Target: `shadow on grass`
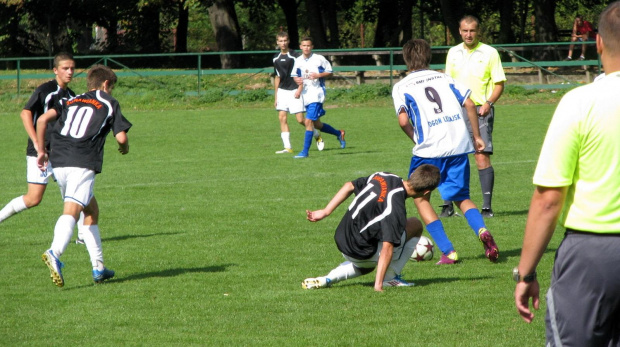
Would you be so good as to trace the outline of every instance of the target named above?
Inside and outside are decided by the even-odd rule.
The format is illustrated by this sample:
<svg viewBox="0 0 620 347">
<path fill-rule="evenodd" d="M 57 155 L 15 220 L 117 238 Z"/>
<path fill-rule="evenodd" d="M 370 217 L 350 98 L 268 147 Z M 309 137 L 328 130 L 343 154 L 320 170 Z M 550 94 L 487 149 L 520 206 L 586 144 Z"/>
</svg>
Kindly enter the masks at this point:
<svg viewBox="0 0 620 347">
<path fill-rule="evenodd" d="M 158 271 L 139 273 L 124 277 L 115 277 L 101 284 L 94 284 L 97 285 L 111 285 L 131 281 L 143 280 L 144 279 L 162 277 L 174 277 L 190 273 L 207 273 L 222 272 L 226 271 L 228 267 L 235 266 L 237 264 L 226 264 L 222 265 L 217 265 L 204 267 L 190 268 L 180 268 L 166 269 Z M 78 286 L 66 290 L 79 289 L 88 287 L 92 287 L 92 285 L 87 285 L 83 286 Z M 118 276 L 118 271 L 116 275 Z"/>
<path fill-rule="evenodd" d="M 508 250 L 502 250 L 500 246 L 500 255 L 498 260 L 497 263 L 502 263 L 507 262 L 508 258 L 516 257 L 520 257 L 521 253 L 521 248 L 514 249 Z M 558 249 L 554 247 L 555 248 L 548 248 L 543 252 L 546 253 L 555 253 Z M 485 258 L 485 255 L 481 255 L 477 258 Z"/>
<path fill-rule="evenodd" d="M 170 235 L 183 234 L 180 232 L 169 232 L 165 233 L 159 233 L 147 234 L 125 235 L 119 236 L 106 238 L 102 238 L 102 241 L 120 241 L 137 238 L 143 238 L 157 236 L 163 236 Z"/>
<path fill-rule="evenodd" d="M 237 264 L 226 264 L 224 265 L 220 265 L 204 267 L 194 268 L 183 268 L 167 269 L 159 271 L 140 273 L 124 277 L 112 279 L 106 283 L 120 283 L 129 281 L 140 280 L 149 278 L 162 277 L 174 277 L 182 275 L 189 273 L 203 273 L 224 272 L 229 267 Z"/>
</svg>

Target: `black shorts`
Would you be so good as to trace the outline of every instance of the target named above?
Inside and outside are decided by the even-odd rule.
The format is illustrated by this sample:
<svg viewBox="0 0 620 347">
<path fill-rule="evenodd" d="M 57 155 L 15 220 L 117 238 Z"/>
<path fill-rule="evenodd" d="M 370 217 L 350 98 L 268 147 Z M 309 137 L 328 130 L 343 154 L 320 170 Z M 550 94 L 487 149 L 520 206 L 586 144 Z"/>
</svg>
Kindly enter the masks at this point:
<svg viewBox="0 0 620 347">
<path fill-rule="evenodd" d="M 546 332 L 547 346 L 620 346 L 620 276 L 618 276 L 618 267 L 620 263 L 620 234 L 611 235 L 577 232 L 569 229 L 557 250 L 553 270 L 550 287 L 547 293 Z"/>
</svg>

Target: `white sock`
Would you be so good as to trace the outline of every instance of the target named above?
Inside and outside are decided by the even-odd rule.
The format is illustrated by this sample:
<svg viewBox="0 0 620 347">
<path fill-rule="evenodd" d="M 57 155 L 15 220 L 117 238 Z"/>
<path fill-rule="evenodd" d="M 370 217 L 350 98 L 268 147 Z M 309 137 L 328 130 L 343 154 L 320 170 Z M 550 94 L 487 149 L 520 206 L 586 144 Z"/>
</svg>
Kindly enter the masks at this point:
<svg viewBox="0 0 620 347">
<path fill-rule="evenodd" d="M 103 262 L 103 258 L 102 247 L 99 229 L 98 225 L 84 225 L 83 230 L 83 239 L 86 247 L 89 253 L 90 258 L 93 269 L 102 270 L 104 267 Z"/>
<path fill-rule="evenodd" d="M 1 211 L 0 209 L 0 222 L 1 222 L 15 214 L 27 209 L 27 207 L 23 199 L 23 196 L 19 196 L 10 201 Z"/>
<path fill-rule="evenodd" d="M 418 237 L 413 237 L 404 244 L 400 253 L 401 254 L 393 254 L 392 260 L 387 270 L 384 279 L 388 281 L 401 274 L 402 270 L 409 260 L 415 249 L 420 238 Z"/>
<path fill-rule="evenodd" d="M 282 131 L 281 136 L 283 142 L 284 148 L 289 149 L 293 147 L 291 147 L 290 138 L 290 132 L 283 132 Z"/>
<path fill-rule="evenodd" d="M 319 136 L 320 138 L 320 131 L 316 129 L 315 128 L 313 132 L 313 136 L 316 140 Z"/>
<path fill-rule="evenodd" d="M 349 279 L 361 276 L 362 272 L 349 261 L 341 263 L 336 269 L 331 270 L 329 274 L 325 276 L 330 279 L 332 284 Z"/>
<path fill-rule="evenodd" d="M 53 241 L 51 245 L 51 249 L 58 258 L 63 254 L 66 248 L 70 241 L 76 222 L 72 215 L 61 215 L 58 219 L 54 231 L 54 236 Z"/>
</svg>

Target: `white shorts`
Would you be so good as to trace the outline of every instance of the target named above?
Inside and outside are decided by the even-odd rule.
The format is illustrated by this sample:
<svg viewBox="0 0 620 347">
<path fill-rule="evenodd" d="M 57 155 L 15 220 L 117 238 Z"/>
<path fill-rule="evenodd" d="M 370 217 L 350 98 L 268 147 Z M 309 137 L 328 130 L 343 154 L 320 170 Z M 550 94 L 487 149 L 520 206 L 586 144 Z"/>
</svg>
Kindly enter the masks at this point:
<svg viewBox="0 0 620 347">
<path fill-rule="evenodd" d="M 27 182 L 30 184 L 38 184 L 47 185 L 49 178 L 53 176 L 52 166 L 50 162 L 48 162 L 48 166 L 46 171 L 42 172 L 38 167 L 37 162 L 37 157 L 27 156 Z"/>
<path fill-rule="evenodd" d="M 93 170 L 73 167 L 54 168 L 54 175 L 60 188 L 62 198 L 64 202 L 71 202 L 79 204 L 84 207 L 88 205 L 93 195 L 93 190 L 95 178 L 95 173 Z"/>
<path fill-rule="evenodd" d="M 377 266 L 380 255 L 382 248 L 383 242 L 379 242 L 377 250 L 371 258 L 363 260 L 353 258 L 349 256 L 343 254 L 344 258 L 352 263 L 359 268 L 373 268 Z M 403 248 L 406 242 L 407 235 L 404 231 L 401 240 L 400 245 L 393 249 L 392 261 L 400 259 L 401 253 L 403 252 Z"/>
<path fill-rule="evenodd" d="M 296 90 L 287 90 L 278 88 L 277 93 L 277 101 L 276 110 L 281 111 L 285 111 L 291 114 L 295 114 L 304 112 L 305 110 L 303 99 L 300 95 L 299 99 L 294 97 Z"/>
</svg>

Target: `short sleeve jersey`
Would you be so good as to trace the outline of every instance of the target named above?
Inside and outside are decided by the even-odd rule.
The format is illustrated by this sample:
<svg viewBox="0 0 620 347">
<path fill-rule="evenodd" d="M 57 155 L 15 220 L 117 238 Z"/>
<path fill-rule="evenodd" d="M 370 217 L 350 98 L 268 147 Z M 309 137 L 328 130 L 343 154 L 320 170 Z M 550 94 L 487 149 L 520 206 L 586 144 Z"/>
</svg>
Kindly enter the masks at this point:
<svg viewBox="0 0 620 347">
<path fill-rule="evenodd" d="M 614 72 L 593 83 L 572 90 L 562 98 L 553 116 L 546 135 L 533 179 L 534 185 L 546 187 L 568 187 L 561 223 L 566 227 L 578 230 L 605 233 L 620 233 L 620 135 L 620 100 L 617 96 L 620 85 L 620 72 Z"/>
<path fill-rule="evenodd" d="M 507 80 L 501 62 L 500 57 L 496 49 L 480 42 L 473 50 L 469 51 L 465 45 L 462 43 L 453 47 L 448 51 L 445 69 L 445 73 L 452 77 L 459 82 L 471 89 L 471 99 L 477 105 L 483 105 L 492 94 L 495 84 Z"/>
<path fill-rule="evenodd" d="M 399 247 L 402 235 L 405 231 L 406 219 L 406 213 L 405 200 L 407 195 L 401 178 L 393 174 L 382 172 L 378 172 L 366 177 L 362 177 L 352 181 L 355 197 L 351 203 L 336 230 L 334 238 L 338 248 L 345 255 L 361 260 L 370 258 L 376 253 L 379 243 L 387 241 Z"/>
<path fill-rule="evenodd" d="M 454 156 L 473 152 L 474 149 L 465 118 L 466 116 L 463 105 L 470 93 L 469 89 L 458 83 L 448 75 L 430 70 L 419 70 L 413 72 L 394 85 L 392 94 L 395 110 L 398 116 L 404 109 L 414 129 L 414 139 L 415 145 L 412 152 L 414 156 L 425 158 L 437 158 Z"/>
<path fill-rule="evenodd" d="M 304 105 L 308 105 L 314 103 L 324 103 L 325 99 L 325 82 L 324 78 L 315 79 L 313 80 L 309 79 L 309 74 L 313 72 L 316 73 L 321 73 L 326 72 L 333 73 L 331 64 L 324 56 L 313 53 L 310 57 L 306 59 L 303 54 L 296 58 L 294 67 L 292 73 L 292 77 L 302 77 L 303 79 L 304 88 L 302 94 L 304 101 Z"/>
<path fill-rule="evenodd" d="M 24 107 L 24 110 L 29 110 L 32 114 L 34 126 L 36 130 L 36 124 L 39 117 L 48 110 L 55 107 L 62 98 L 69 98 L 75 96 L 75 94 L 70 88 L 62 89 L 58 84 L 56 80 L 54 79 L 40 85 L 33 93 Z M 27 147 L 27 156 L 37 156 L 37 152 L 31 139 L 29 137 Z M 48 133 L 45 139 L 49 139 L 49 129 L 52 127 L 48 127 Z M 45 147 L 49 147 L 47 143 Z"/>
<path fill-rule="evenodd" d="M 582 35 L 586 33 L 588 33 L 588 37 L 592 39 L 596 37 L 596 33 L 595 33 L 591 23 L 585 20 L 582 20 L 582 24 L 577 26 L 576 28 L 577 32 L 577 34 Z"/>
<path fill-rule="evenodd" d="M 280 79 L 280 82 L 278 88 L 286 90 L 295 90 L 299 87 L 291 76 L 292 69 L 295 63 L 295 59 L 300 55 L 293 50 L 290 50 L 286 53 L 279 52 L 275 54 L 273 58 L 274 70 L 277 75 Z"/>
<path fill-rule="evenodd" d="M 114 135 L 128 131 L 132 125 L 122 114 L 119 103 L 111 95 L 99 90 L 94 90 L 67 100 L 63 100 L 55 108 L 59 116 L 52 133 L 51 138 L 49 158 L 55 168 L 66 167 L 76 167 L 90 169 L 100 174 L 102 168 L 105 142 L 107 134 L 112 130 Z"/>
</svg>

